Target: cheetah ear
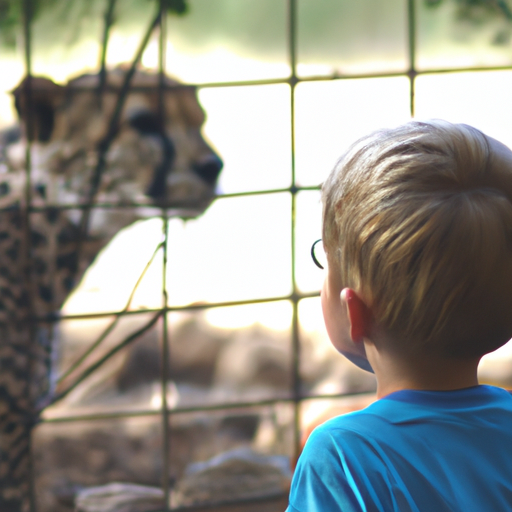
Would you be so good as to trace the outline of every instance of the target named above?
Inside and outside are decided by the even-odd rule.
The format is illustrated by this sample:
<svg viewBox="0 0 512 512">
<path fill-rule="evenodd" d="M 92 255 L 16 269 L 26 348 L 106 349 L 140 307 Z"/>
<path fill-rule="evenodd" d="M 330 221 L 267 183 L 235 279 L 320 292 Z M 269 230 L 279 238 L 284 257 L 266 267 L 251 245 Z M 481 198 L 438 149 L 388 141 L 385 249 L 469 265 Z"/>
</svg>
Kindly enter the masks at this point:
<svg viewBox="0 0 512 512">
<path fill-rule="evenodd" d="M 20 84 L 12 91 L 15 99 L 15 106 L 26 137 L 32 141 L 47 142 L 51 139 L 54 126 L 55 111 L 62 102 L 64 98 L 64 92 L 65 88 L 55 83 L 50 79 L 42 77 L 33 76 L 24 78 Z M 28 115 L 28 111 L 29 97 L 31 105 L 31 116 Z M 31 127 L 27 126 L 30 121 Z"/>
</svg>

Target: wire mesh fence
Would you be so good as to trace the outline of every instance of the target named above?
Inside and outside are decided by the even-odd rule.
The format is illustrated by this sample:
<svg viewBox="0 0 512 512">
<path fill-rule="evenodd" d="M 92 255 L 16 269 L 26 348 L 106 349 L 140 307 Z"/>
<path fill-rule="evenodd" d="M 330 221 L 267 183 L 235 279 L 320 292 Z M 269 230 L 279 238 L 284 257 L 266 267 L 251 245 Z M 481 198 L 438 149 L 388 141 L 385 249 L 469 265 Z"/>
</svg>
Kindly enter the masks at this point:
<svg viewBox="0 0 512 512">
<path fill-rule="evenodd" d="M 39 77 L 52 67 L 44 41 L 53 26 L 47 16 L 36 20 L 33 0 L 23 0 L 24 82 L 14 91 L 22 130 L 4 134 L 5 193 L 0 196 L 7 251 L 19 246 L 11 267 L 2 270 L 5 344 L 26 357 L 14 365 L 11 351 L 0 361 L 21 391 L 2 385 L 4 405 L 2 462 L 12 476 L 3 475 L 0 500 L 5 510 L 84 510 L 101 500 L 112 509 L 119 496 L 132 493 L 133 510 L 281 510 L 285 506 L 287 481 L 308 430 L 327 412 L 361 406 L 367 398 L 351 403 L 350 398 L 372 390 L 375 382 L 334 362 L 325 335 L 319 335 L 319 291 L 322 275 L 306 272 L 310 244 L 320 236 L 319 184 L 347 143 L 370 129 L 416 116 L 457 117 L 463 108 L 468 119 L 503 140 L 512 139 L 508 125 L 495 119 L 494 100 L 502 111 L 509 108 L 507 83 L 511 80 L 510 17 L 506 2 L 475 14 L 468 3 L 404 0 L 360 2 L 297 0 L 255 3 L 223 0 L 190 3 L 191 17 L 175 18 L 168 12 L 184 9 L 185 3 L 162 1 L 136 9 L 126 0 L 91 3 L 93 14 L 80 14 L 81 2 L 68 3 L 100 36 L 94 46 L 100 58 L 94 72 L 61 86 Z M 132 235 L 112 256 L 105 274 L 88 270 L 79 294 L 68 295 L 101 250 L 121 229 L 136 222 Z M 126 33 L 116 33 L 119 57 L 108 59 L 115 22 L 126 18 Z M 475 42 L 466 34 L 476 14 L 486 21 Z M 94 287 L 119 288 L 119 295 L 94 295 Z M 110 281 L 121 265 L 138 269 Z M 192 220 L 182 224 L 175 218 L 194 219 L 205 211 L 198 229 Z M 219 155 L 202 136 L 209 129 Z M 477 105 L 467 109 L 467 94 L 477 95 Z M 71 59 L 78 72 L 86 66 L 85 59 Z M 4 434 L 25 425 L 13 439 Z M 236 50 L 223 53 L 228 40 Z M 150 274 L 154 285 L 144 290 Z M 137 42 L 128 36 L 137 28 Z M 62 339 L 60 349 L 51 340 Z"/>
</svg>

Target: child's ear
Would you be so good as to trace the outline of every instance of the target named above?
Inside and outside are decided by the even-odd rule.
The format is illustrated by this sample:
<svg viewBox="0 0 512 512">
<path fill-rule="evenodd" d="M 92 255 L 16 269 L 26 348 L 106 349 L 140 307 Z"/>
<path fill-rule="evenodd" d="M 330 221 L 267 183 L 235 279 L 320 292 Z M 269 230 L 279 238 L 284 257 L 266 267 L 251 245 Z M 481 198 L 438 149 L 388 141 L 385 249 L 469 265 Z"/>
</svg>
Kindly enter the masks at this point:
<svg viewBox="0 0 512 512">
<path fill-rule="evenodd" d="M 344 288 L 341 293 L 342 302 L 347 306 L 347 313 L 350 325 L 350 337 L 354 343 L 359 343 L 363 342 L 364 338 L 369 338 L 371 327 L 372 315 L 371 311 L 358 294 L 352 288 Z"/>
</svg>

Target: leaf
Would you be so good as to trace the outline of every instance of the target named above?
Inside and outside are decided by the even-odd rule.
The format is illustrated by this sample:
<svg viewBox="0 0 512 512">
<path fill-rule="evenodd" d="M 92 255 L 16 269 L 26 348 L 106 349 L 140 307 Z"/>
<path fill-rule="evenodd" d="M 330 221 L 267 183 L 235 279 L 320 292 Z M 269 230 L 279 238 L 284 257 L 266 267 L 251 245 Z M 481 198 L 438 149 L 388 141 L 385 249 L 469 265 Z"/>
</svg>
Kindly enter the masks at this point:
<svg viewBox="0 0 512 512">
<path fill-rule="evenodd" d="M 165 7 L 169 13 L 174 13 L 178 15 L 183 15 L 187 13 L 188 11 L 188 7 L 187 0 L 166 0 L 165 3 L 166 3 Z"/>
<path fill-rule="evenodd" d="M 76 6 L 71 0 L 31 0 L 28 4 L 32 10 L 30 17 L 31 21 L 37 22 L 41 17 L 53 19 L 55 27 L 65 27 L 78 39 L 81 35 L 81 27 L 88 18 L 88 10 L 92 9 L 93 4 L 99 7 L 107 4 L 107 0 L 87 0 L 82 3 L 82 13 L 78 17 Z M 25 16 L 24 9 L 26 3 L 21 0 L 0 0 L 0 46 L 14 48 L 23 30 Z M 188 13 L 189 7 L 188 0 L 149 0 L 156 9 L 159 1 L 163 2 L 164 9 L 170 14 L 182 16 Z M 133 0 L 132 6 L 140 5 L 145 10 L 148 0 Z M 75 41 L 67 41 L 71 44 Z"/>
</svg>

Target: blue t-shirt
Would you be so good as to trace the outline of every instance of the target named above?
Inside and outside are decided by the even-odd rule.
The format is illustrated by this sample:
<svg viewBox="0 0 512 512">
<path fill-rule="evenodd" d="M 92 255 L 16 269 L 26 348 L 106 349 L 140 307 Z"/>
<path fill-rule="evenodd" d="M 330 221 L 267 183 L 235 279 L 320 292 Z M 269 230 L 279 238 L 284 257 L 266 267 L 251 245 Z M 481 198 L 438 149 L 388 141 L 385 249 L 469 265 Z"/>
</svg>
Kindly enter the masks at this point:
<svg viewBox="0 0 512 512">
<path fill-rule="evenodd" d="M 289 512 L 512 512 L 512 396 L 505 390 L 493 386 L 481 385 L 475 387 L 453 391 L 424 391 L 404 390 L 393 393 L 379 400 L 363 410 L 333 418 L 315 429 L 309 438 L 298 462 L 291 486 Z"/>
</svg>

